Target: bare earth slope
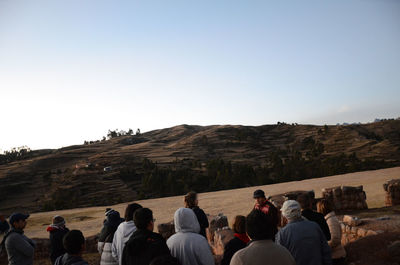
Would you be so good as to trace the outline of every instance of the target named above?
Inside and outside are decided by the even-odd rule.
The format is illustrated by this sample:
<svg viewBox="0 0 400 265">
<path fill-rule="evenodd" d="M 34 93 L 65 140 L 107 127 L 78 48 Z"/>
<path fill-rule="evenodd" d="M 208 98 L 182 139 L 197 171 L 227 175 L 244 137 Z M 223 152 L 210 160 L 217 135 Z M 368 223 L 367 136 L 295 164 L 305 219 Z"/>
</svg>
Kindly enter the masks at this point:
<svg viewBox="0 0 400 265">
<path fill-rule="evenodd" d="M 33 212 L 98 205 L 107 205 L 130 201 L 146 196 L 155 197 L 171 194 L 181 194 L 193 188 L 185 179 L 179 181 L 180 191 L 171 191 L 165 194 L 145 192 L 141 191 L 144 177 L 143 168 L 143 159 L 149 159 L 162 168 L 176 169 L 177 166 L 190 169 L 189 177 L 200 179 L 198 186 L 211 182 L 208 178 L 208 162 L 220 159 L 234 163 L 240 163 L 259 168 L 272 166 L 271 154 L 276 154 L 284 164 L 292 158 L 296 157 L 306 163 L 312 159 L 316 162 L 306 172 L 294 172 L 296 180 L 316 176 L 312 170 L 318 166 L 321 161 L 327 161 L 326 165 L 341 168 L 336 162 L 338 157 L 345 156 L 347 162 L 353 154 L 366 165 L 380 163 L 376 168 L 400 165 L 400 120 L 389 120 L 369 124 L 337 126 L 289 125 L 285 124 L 257 126 L 221 125 L 205 126 L 182 125 L 131 136 L 124 136 L 87 145 L 77 145 L 54 150 L 37 151 L 36 155 L 27 159 L 0 165 L 0 211 L 9 214 L 15 210 Z M 270 183 L 289 180 L 284 172 L 280 174 L 269 174 L 270 182 L 264 181 L 256 183 Z M 256 185 L 240 175 L 239 183 L 228 187 Z M 206 187 L 198 190 L 216 190 L 221 188 L 216 184 L 210 188 Z M 319 172 L 319 176 L 334 175 L 328 170 Z M 112 165 L 112 170 L 104 173 L 103 168 Z M 296 171 L 296 164 L 293 163 L 292 171 Z M 359 168 L 344 172 L 359 171 Z M 124 170 L 128 173 L 122 174 Z"/>
<path fill-rule="evenodd" d="M 367 195 L 367 202 L 370 208 L 384 206 L 384 191 L 382 185 L 385 181 L 394 178 L 400 178 L 400 167 L 386 169 L 353 173 L 308 180 L 275 184 L 263 186 L 213 192 L 203 193 L 199 194 L 199 206 L 204 209 L 206 213 L 211 214 L 223 213 L 228 216 L 230 223 L 234 216 L 238 214 L 246 215 L 252 209 L 253 203 L 252 194 L 255 189 L 260 188 L 264 190 L 267 194 L 272 195 L 297 190 L 314 190 L 317 197 L 321 196 L 321 189 L 323 188 L 344 185 L 363 185 Z M 68 227 L 82 230 L 86 236 L 94 235 L 100 231 L 103 221 L 105 208 L 111 206 L 101 206 L 48 212 L 36 213 L 32 214 L 29 220 L 29 224 L 26 230 L 26 234 L 31 237 L 48 237 L 46 227 L 51 220 L 52 216 L 57 214 L 66 217 Z M 157 224 L 173 220 L 173 215 L 176 209 L 183 206 L 183 200 L 182 196 L 170 197 L 138 201 L 140 204 L 153 210 Z M 127 203 L 112 205 L 111 207 L 123 213 Z"/>
</svg>

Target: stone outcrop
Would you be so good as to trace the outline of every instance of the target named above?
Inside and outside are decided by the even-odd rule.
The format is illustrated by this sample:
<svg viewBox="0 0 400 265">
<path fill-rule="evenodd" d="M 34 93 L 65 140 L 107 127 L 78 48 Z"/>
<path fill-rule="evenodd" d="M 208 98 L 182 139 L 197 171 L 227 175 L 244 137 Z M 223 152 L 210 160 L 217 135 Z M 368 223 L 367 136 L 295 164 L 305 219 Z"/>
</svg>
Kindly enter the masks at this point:
<svg viewBox="0 0 400 265">
<path fill-rule="evenodd" d="M 341 224 L 342 234 L 342 240 L 341 238 L 342 245 L 345 245 L 351 242 L 353 242 L 359 239 L 367 236 L 376 235 L 380 232 L 376 231 L 367 229 L 360 227 L 356 227 L 362 224 L 362 220 L 358 218 L 353 216 L 345 215 Z"/>
<path fill-rule="evenodd" d="M 389 206 L 400 205 L 400 179 L 393 179 L 383 184 L 383 187 L 386 192 L 385 203 L 386 206 Z"/>
<path fill-rule="evenodd" d="M 169 221 L 171 222 L 160 224 L 158 226 L 158 231 L 163 237 L 166 240 L 174 234 L 175 234 L 175 230 L 174 221 Z"/>
<path fill-rule="evenodd" d="M 338 186 L 340 187 L 326 188 L 322 190 L 322 194 L 323 198 L 329 200 L 333 205 L 335 210 L 353 210 L 368 209 L 366 201 L 366 194 L 363 190 L 363 186 L 354 187 L 346 186 Z"/>
</svg>

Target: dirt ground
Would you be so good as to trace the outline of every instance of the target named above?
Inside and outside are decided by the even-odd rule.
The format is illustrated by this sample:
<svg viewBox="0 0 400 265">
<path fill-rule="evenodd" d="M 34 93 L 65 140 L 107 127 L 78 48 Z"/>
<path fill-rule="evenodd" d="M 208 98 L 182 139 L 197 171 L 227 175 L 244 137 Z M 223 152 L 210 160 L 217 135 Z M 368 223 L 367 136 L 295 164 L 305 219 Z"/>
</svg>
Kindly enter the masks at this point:
<svg viewBox="0 0 400 265">
<path fill-rule="evenodd" d="M 386 181 L 395 178 L 400 178 L 400 167 L 379 170 L 360 172 L 314 179 L 269 185 L 204 193 L 199 194 L 199 206 L 208 214 L 213 214 L 223 213 L 228 216 L 229 222 L 238 214 L 246 215 L 252 209 L 253 203 L 252 194 L 254 190 L 259 188 L 264 190 L 268 196 L 296 190 L 314 190 L 317 197 L 321 196 L 321 189 L 324 188 L 345 185 L 354 186 L 363 185 L 367 196 L 367 201 L 369 208 L 381 207 L 384 206 L 384 201 L 385 193 L 381 185 Z M 26 231 L 27 236 L 34 238 L 47 238 L 48 234 L 46 228 L 54 215 L 61 215 L 65 217 L 69 228 L 82 230 L 85 236 L 89 236 L 94 235 L 100 231 L 104 217 L 104 211 L 106 207 L 111 207 L 119 211 L 122 216 L 127 203 L 124 203 L 115 205 L 99 207 L 82 208 L 49 212 L 33 213 L 29 219 Z M 175 210 L 183 206 L 183 196 L 170 197 L 137 201 L 143 206 L 152 209 L 156 220 L 156 224 L 172 221 Z"/>
</svg>

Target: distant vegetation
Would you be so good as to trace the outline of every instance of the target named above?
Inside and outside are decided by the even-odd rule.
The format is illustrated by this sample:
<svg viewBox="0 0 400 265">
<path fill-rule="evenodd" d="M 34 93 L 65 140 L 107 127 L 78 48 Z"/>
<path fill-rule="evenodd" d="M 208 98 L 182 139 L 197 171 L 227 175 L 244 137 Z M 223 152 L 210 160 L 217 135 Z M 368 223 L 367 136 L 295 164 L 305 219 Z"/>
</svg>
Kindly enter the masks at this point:
<svg viewBox="0 0 400 265">
<path fill-rule="evenodd" d="M 132 129 L 130 127 L 127 131 L 123 130 L 116 129 L 114 130 L 109 130 L 107 134 L 107 136 L 103 136 L 102 140 L 89 141 L 85 140 L 84 143 L 86 145 L 102 142 L 108 140 L 119 137 L 124 136 L 134 135 L 134 133 Z M 135 136 L 136 135 L 140 135 L 141 133 L 139 128 L 137 128 Z"/>
<path fill-rule="evenodd" d="M 31 150 L 30 148 L 26 146 L 21 146 L 23 147 L 13 148 L 10 150 L 6 151 L 2 154 L 0 154 L 0 165 L 5 164 L 16 161 L 26 159 L 30 157 Z"/>
<path fill-rule="evenodd" d="M 263 165 L 252 165 L 241 163 L 235 163 L 221 159 L 215 159 L 209 160 L 204 163 L 197 161 L 176 161 L 173 166 L 161 167 L 147 159 L 144 159 L 141 168 L 128 166 L 120 171 L 119 177 L 128 184 L 132 181 L 140 181 L 141 185 L 138 191 L 140 199 L 153 197 L 179 195 L 185 193 L 189 190 L 195 190 L 201 192 L 212 191 L 270 184 L 290 181 L 294 181 L 340 174 L 391 167 L 398 165 L 398 163 L 381 160 L 372 158 L 360 160 L 355 153 L 349 155 L 343 154 L 322 158 L 320 156 L 323 151 L 323 145 L 314 143 L 315 147 L 312 152 L 308 152 L 305 157 L 298 151 L 290 154 L 285 150 L 278 150 L 272 153 Z"/>
</svg>

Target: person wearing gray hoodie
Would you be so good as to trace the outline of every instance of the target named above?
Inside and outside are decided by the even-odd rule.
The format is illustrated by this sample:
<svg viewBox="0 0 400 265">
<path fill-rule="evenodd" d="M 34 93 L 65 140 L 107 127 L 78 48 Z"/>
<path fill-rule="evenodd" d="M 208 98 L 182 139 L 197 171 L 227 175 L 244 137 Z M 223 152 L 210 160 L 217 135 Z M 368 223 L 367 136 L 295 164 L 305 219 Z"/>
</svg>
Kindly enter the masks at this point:
<svg viewBox="0 0 400 265">
<path fill-rule="evenodd" d="M 11 215 L 9 220 L 12 227 L 8 232 L 3 239 L 2 245 L 4 245 L 7 252 L 9 265 L 32 265 L 33 263 L 34 252 L 35 246 L 35 242 L 24 235 L 24 231 L 23 230 L 27 224 L 26 219 L 30 216 L 20 213 L 15 213 Z"/>
<path fill-rule="evenodd" d="M 199 234 L 200 226 L 195 213 L 190 208 L 180 208 L 175 212 L 174 217 L 175 229 L 176 233 L 167 240 L 167 245 L 170 250 L 172 256 L 179 260 L 180 264 L 189 265 L 214 265 L 214 259 L 209 245 L 207 241 L 203 236 Z"/>
<path fill-rule="evenodd" d="M 143 208 L 142 206 L 136 203 L 132 203 L 127 206 L 125 212 L 125 221 L 120 224 L 114 234 L 111 249 L 113 258 L 117 261 L 119 265 L 123 264 L 122 263 L 122 257 L 123 251 L 125 244 L 129 239 L 130 237 L 137 229 L 134 223 L 133 218 L 134 214 L 137 209 Z"/>
</svg>

